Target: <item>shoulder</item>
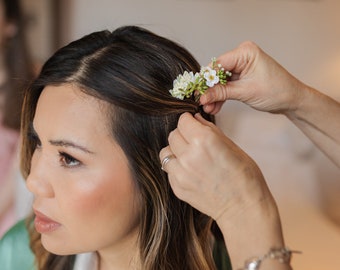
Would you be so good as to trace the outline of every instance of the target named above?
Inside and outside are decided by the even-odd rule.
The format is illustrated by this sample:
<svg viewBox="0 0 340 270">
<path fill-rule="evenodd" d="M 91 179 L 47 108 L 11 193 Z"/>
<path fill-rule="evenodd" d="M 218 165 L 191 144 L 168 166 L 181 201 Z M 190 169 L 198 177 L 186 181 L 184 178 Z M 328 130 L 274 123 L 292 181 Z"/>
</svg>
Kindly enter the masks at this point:
<svg viewBox="0 0 340 270">
<path fill-rule="evenodd" d="M 34 256 L 29 246 L 29 237 L 24 220 L 21 220 L 15 225 L 4 235 L 0 241 L 0 254 L 1 270 L 12 270 L 16 269 L 29 270 L 34 270 Z"/>
</svg>

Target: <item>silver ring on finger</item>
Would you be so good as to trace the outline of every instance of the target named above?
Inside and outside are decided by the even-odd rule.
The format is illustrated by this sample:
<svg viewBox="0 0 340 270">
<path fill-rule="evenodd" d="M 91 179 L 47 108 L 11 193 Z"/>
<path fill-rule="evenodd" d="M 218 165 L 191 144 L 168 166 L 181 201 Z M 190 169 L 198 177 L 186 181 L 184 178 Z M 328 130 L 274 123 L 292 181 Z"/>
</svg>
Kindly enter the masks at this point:
<svg viewBox="0 0 340 270">
<path fill-rule="evenodd" d="M 172 160 L 170 159 L 173 159 L 177 157 L 173 154 L 171 154 L 166 156 L 162 159 L 161 164 L 161 168 L 163 171 L 167 171 L 165 169 L 166 164 Z"/>
</svg>

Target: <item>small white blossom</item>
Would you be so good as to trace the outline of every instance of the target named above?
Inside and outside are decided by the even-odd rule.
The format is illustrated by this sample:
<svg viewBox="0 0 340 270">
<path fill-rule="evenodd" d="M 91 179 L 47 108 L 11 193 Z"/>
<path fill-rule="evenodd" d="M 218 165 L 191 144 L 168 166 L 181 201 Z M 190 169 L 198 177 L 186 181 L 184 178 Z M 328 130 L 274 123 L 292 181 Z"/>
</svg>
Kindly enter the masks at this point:
<svg viewBox="0 0 340 270">
<path fill-rule="evenodd" d="M 219 76 L 218 78 L 216 70 L 212 69 L 209 67 L 208 66 L 204 74 L 204 77 L 206 81 L 206 85 L 209 87 L 212 87 L 219 82 Z"/>
<path fill-rule="evenodd" d="M 201 67 L 200 71 L 199 76 L 204 76 L 205 73 L 210 71 L 212 69 L 210 67 L 206 66 L 205 67 Z"/>
</svg>

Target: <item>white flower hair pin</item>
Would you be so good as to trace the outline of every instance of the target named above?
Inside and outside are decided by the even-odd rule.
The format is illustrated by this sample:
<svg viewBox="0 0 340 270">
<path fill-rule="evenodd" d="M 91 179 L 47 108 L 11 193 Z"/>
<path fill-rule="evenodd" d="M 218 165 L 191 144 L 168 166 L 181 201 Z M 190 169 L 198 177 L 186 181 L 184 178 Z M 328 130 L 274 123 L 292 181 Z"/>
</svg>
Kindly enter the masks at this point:
<svg viewBox="0 0 340 270">
<path fill-rule="evenodd" d="M 228 71 L 225 71 L 221 64 L 216 64 L 216 59 L 215 56 L 212 60 L 212 67 L 201 67 L 200 72 L 195 73 L 186 71 L 175 79 L 173 83 L 173 89 L 169 90 L 170 94 L 174 97 L 182 100 L 185 98 L 190 98 L 194 93 L 196 96 L 196 101 L 198 101 L 200 96 L 205 93 L 208 88 L 213 86 L 219 83 L 223 85 L 227 84 L 227 77 L 231 77 L 232 73 Z"/>
</svg>

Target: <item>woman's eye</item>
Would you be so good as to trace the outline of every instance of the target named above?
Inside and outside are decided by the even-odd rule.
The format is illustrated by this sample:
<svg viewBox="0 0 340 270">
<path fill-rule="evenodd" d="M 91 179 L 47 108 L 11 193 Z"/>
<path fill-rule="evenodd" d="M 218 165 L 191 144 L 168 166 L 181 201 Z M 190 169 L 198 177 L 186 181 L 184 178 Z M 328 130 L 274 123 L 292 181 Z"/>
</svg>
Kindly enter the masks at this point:
<svg viewBox="0 0 340 270">
<path fill-rule="evenodd" d="M 80 161 L 79 161 L 68 154 L 67 154 L 63 152 L 59 152 L 60 160 L 61 165 L 65 167 L 75 167 L 80 165 L 81 164 Z"/>
</svg>

